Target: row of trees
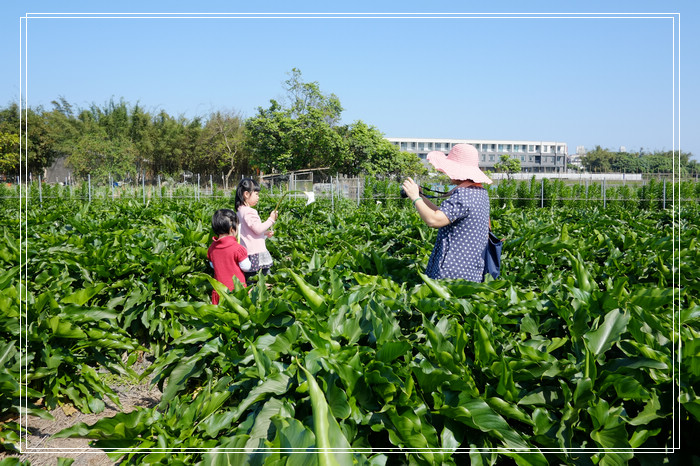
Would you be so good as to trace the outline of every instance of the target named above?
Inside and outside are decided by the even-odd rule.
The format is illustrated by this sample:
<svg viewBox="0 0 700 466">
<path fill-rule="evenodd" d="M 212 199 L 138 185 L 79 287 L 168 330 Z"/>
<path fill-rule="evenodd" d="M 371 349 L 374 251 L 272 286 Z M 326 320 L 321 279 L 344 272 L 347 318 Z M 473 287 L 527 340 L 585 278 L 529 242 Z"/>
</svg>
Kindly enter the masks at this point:
<svg viewBox="0 0 700 466">
<path fill-rule="evenodd" d="M 114 179 L 138 178 L 140 174 L 170 176 L 177 179 L 183 172 L 223 175 L 226 185 L 231 175 L 252 172 L 280 173 L 309 168 L 328 168 L 329 173 L 382 175 L 425 174 L 425 168 L 414 155 L 403 152 L 386 140 L 378 129 L 361 121 L 341 125 L 342 104 L 336 95 L 323 93 L 318 84 L 305 82 L 299 70 L 294 68 L 284 83 L 285 98 L 280 102 L 272 99 L 268 108 L 259 107 L 253 117 L 245 118 L 236 110 L 217 110 L 205 116 L 189 119 L 171 116 L 163 110 L 152 114 L 138 104 L 131 105 L 123 100 L 111 100 L 103 106 L 93 104 L 88 108 L 76 108 L 63 98 L 53 101 L 51 109 L 36 108 L 22 109 L 15 103 L 0 109 L 0 174 L 14 176 L 19 172 L 20 123 L 27 143 L 26 167 L 30 173 L 38 174 L 64 156 L 75 177 L 85 177 L 89 174 L 105 181 L 110 174 Z M 698 162 L 690 159 L 691 153 L 680 152 L 680 166 L 673 152 L 636 153 L 614 152 L 598 146 L 582 158 L 583 168 L 590 172 L 669 173 L 691 174 L 700 171 Z M 495 170 L 514 174 L 520 171 L 519 160 L 504 155 Z"/>
<path fill-rule="evenodd" d="M 685 175 L 700 172 L 700 164 L 696 161 L 690 159 L 691 154 L 686 152 L 675 153 L 671 151 L 645 153 L 641 151 L 636 153 L 616 152 L 597 146 L 582 157 L 581 162 L 584 169 L 591 172 L 650 173 L 675 173 Z"/>
<path fill-rule="evenodd" d="M 171 116 L 164 111 L 152 114 L 138 104 L 131 105 L 123 100 L 111 100 L 103 106 L 93 104 L 88 108 L 76 108 L 63 98 L 54 101 L 50 110 L 35 108 L 23 109 L 21 119 L 19 106 L 14 103 L 0 110 L 0 172 L 12 176 L 19 171 L 20 119 L 23 133 L 27 138 L 27 168 L 30 173 L 39 174 L 61 157 L 66 157 L 67 164 L 78 177 L 90 176 L 105 180 L 111 175 L 115 179 L 125 179 L 143 173 L 177 177 L 185 171 L 207 174 L 223 174 L 227 185 L 231 175 L 259 171 L 270 174 L 310 168 L 328 168 L 329 173 L 398 175 L 409 173 L 423 174 L 426 170 L 414 155 L 400 152 L 398 148 L 386 140 L 378 129 L 361 121 L 341 125 L 342 106 L 336 95 L 323 93 L 317 83 L 304 82 L 299 69 L 293 69 L 284 85 L 286 99 L 283 103 L 271 99 L 269 108 L 259 108 L 254 116 L 246 119 L 236 110 L 218 110 L 204 117 L 188 118 Z"/>
</svg>

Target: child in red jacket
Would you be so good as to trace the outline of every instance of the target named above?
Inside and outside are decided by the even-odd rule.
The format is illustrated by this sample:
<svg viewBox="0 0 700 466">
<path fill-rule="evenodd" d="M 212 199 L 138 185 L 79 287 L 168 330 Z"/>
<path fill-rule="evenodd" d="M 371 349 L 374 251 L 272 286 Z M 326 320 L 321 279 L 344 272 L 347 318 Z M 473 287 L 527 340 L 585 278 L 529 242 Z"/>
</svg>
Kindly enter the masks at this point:
<svg viewBox="0 0 700 466">
<path fill-rule="evenodd" d="M 238 216 L 232 209 L 218 209 L 212 217 L 212 228 L 217 237 L 214 237 L 207 254 L 214 271 L 214 277 L 230 290 L 234 290 L 234 277 L 246 287 L 246 282 L 244 272 L 250 270 L 251 266 L 246 248 L 239 244 L 236 238 L 236 234 L 238 227 Z M 218 304 L 220 297 L 214 289 L 212 293 L 212 304 Z"/>
</svg>

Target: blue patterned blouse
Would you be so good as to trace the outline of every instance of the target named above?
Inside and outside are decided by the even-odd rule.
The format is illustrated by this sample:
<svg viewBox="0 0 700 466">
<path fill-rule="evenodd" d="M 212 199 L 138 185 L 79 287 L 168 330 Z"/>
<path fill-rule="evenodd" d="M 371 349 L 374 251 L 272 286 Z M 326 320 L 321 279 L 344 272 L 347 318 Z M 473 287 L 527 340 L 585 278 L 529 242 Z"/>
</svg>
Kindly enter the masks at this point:
<svg viewBox="0 0 700 466">
<path fill-rule="evenodd" d="M 426 275 L 433 279 L 450 278 L 456 278 L 479 282 L 483 282 L 484 260 L 484 254 L 487 246 L 490 214 L 489 198 L 486 189 L 477 187 L 456 188 L 450 197 L 438 207 L 448 218 L 451 223 L 439 229 L 437 239 L 426 269 Z"/>
</svg>

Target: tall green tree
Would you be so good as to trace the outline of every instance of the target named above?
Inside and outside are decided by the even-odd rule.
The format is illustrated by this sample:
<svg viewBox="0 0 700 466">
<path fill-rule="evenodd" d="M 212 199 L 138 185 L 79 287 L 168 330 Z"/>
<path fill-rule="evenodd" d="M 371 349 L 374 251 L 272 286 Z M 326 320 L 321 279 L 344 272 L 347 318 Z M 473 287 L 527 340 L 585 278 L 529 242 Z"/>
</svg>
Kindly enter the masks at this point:
<svg viewBox="0 0 700 466">
<path fill-rule="evenodd" d="M 132 128 L 131 111 L 127 103 L 122 100 L 116 103 L 113 99 L 101 107 L 94 103 L 88 108 L 75 110 L 64 98 L 52 102 L 54 108 L 46 116 L 56 143 L 57 150 L 66 157 L 67 165 L 71 167 L 75 176 L 85 178 L 89 175 L 98 180 L 106 181 L 110 176 L 114 179 L 136 177 L 148 168 L 146 159 L 132 139 Z"/>
<path fill-rule="evenodd" d="M 20 151 L 19 140 L 19 135 L 15 133 L 0 132 L 0 174 L 15 176 L 19 170 L 19 155 Z"/>
<path fill-rule="evenodd" d="M 339 167 L 342 172 L 351 175 L 365 174 L 370 175 L 375 175 L 379 174 L 399 177 L 405 175 L 420 175 L 427 174 L 427 169 L 414 154 L 401 152 L 397 146 L 385 139 L 383 134 L 375 127 L 361 121 L 357 121 L 352 124 L 339 128 L 339 133 L 343 138 L 351 155 L 345 159 L 345 163 Z"/>
<path fill-rule="evenodd" d="M 502 154 L 500 157 L 500 161 L 494 165 L 495 170 L 499 172 L 506 173 L 507 177 L 510 178 L 511 174 L 518 173 L 521 171 L 521 163 L 519 159 L 514 157 L 511 157 L 507 154 Z"/>
<path fill-rule="evenodd" d="M 123 136 L 111 138 L 106 137 L 106 131 L 100 126 L 91 131 L 82 133 L 76 141 L 76 147 L 71 152 L 67 159 L 76 176 L 85 178 L 89 175 L 96 180 L 106 181 L 110 178 L 115 179 L 124 179 L 133 177 L 137 181 L 140 176 L 139 172 L 146 169 L 143 159 L 139 160 L 139 156 L 133 143 Z"/>
<path fill-rule="evenodd" d="M 286 98 L 289 103 L 286 107 L 272 99 L 268 108 L 258 108 L 258 113 L 246 121 L 246 148 L 250 151 L 252 163 L 265 172 L 283 172 L 308 168 L 330 167 L 335 172 L 349 155 L 341 137 L 335 129 L 335 125 L 339 121 L 342 110 L 339 100 L 335 95 L 322 93 L 317 83 L 305 83 L 301 78 L 301 72 L 294 67 L 289 80 L 285 81 Z"/>
<path fill-rule="evenodd" d="M 692 171 L 691 159 L 692 153 L 673 151 L 657 151 L 650 153 L 641 151 L 637 153 L 616 152 L 597 146 L 582 158 L 582 164 L 588 171 L 597 172 L 651 173 L 674 173 L 684 175 Z"/>
<path fill-rule="evenodd" d="M 269 108 L 258 108 L 257 114 L 246 121 L 246 147 L 251 155 L 251 162 L 265 172 L 283 172 L 308 168 L 329 168 L 332 173 L 342 172 L 349 175 L 374 174 L 422 173 L 426 171 L 416 156 L 409 154 L 402 154 L 397 147 L 385 140 L 377 128 L 360 121 L 347 125 L 340 125 L 340 117 L 343 109 L 337 95 L 323 93 L 316 82 L 311 83 L 303 82 L 300 70 L 293 68 L 290 77 L 284 84 L 286 105 L 271 99 Z"/>
<path fill-rule="evenodd" d="M 57 148 L 54 134 L 51 130 L 48 119 L 48 113 L 41 107 L 22 109 L 21 114 L 19 104 L 13 103 L 0 112 L 0 132 L 17 135 L 22 146 L 20 163 L 18 167 L 34 175 L 41 175 L 46 167 L 49 167 L 61 155 Z"/>
<path fill-rule="evenodd" d="M 339 99 L 334 93 L 325 94 L 321 91 L 318 82 L 307 83 L 302 80 L 301 71 L 294 67 L 289 74 L 290 78 L 284 82 L 289 104 L 288 108 L 290 116 L 295 119 L 308 114 L 313 111 L 320 112 L 320 116 L 329 126 L 334 127 L 339 123 L 341 114 L 343 110 Z"/>
<path fill-rule="evenodd" d="M 238 112 L 232 111 L 228 112 L 217 111 L 210 114 L 202 130 L 202 150 L 208 165 L 215 171 L 222 170 L 224 178 L 224 188 L 228 189 L 230 177 L 235 173 L 242 173 L 248 170 L 248 157 L 244 147 L 244 120 Z"/>
<path fill-rule="evenodd" d="M 611 158 L 611 152 L 598 145 L 591 151 L 588 151 L 581 159 L 582 164 L 588 171 L 595 172 L 605 172 L 611 170 L 611 166 L 610 162 Z"/>
</svg>

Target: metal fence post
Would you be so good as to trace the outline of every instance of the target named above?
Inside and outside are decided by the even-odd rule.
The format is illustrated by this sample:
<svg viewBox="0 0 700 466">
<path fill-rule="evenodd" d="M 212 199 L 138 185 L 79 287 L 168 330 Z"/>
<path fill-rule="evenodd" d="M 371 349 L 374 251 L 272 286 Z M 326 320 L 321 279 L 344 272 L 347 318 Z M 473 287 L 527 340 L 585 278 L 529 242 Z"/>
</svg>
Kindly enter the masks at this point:
<svg viewBox="0 0 700 466">
<path fill-rule="evenodd" d="M 666 209 L 666 185 L 667 181 L 668 180 L 664 179 L 663 186 L 663 209 Z"/>
<path fill-rule="evenodd" d="M 39 186 L 38 184 L 39 193 L 40 205 L 43 208 L 42 188 L 42 179 L 40 174 L 38 177 Z"/>
<path fill-rule="evenodd" d="M 606 198 L 606 186 L 605 177 L 602 181 L 602 191 L 604 204 L 604 208 L 606 208 L 607 201 Z"/>
<path fill-rule="evenodd" d="M 541 183 L 541 208 L 545 207 L 544 206 L 544 178 L 542 178 Z"/>
<path fill-rule="evenodd" d="M 195 200 L 199 201 L 200 191 L 200 175 L 198 172 L 197 177 L 197 190 L 195 193 Z"/>
<path fill-rule="evenodd" d="M 90 203 L 91 201 L 91 176 L 92 175 L 88 174 L 88 199 Z"/>
</svg>

